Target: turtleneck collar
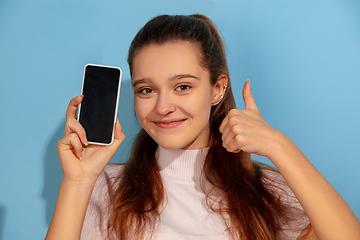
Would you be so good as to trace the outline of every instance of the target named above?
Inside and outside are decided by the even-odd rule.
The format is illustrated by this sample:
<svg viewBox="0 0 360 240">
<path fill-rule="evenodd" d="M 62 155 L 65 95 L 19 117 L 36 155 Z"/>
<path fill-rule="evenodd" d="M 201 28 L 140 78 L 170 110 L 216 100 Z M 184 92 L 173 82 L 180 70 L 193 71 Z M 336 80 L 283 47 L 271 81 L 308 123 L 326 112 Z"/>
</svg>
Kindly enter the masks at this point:
<svg viewBox="0 0 360 240">
<path fill-rule="evenodd" d="M 173 150 L 165 149 L 159 146 L 156 152 L 157 160 L 159 165 L 161 174 L 169 177 L 174 179 L 191 182 L 198 182 L 200 178 L 201 171 L 204 163 L 204 161 L 208 152 L 209 148 L 193 150 L 187 150 L 179 149 Z"/>
</svg>

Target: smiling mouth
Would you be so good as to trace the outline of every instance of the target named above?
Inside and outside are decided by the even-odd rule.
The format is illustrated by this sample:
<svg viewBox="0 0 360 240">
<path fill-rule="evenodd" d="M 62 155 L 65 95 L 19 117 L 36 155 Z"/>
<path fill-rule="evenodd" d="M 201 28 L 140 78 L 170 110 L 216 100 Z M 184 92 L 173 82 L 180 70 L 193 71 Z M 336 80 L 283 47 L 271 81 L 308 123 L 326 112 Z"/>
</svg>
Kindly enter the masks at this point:
<svg viewBox="0 0 360 240">
<path fill-rule="evenodd" d="M 180 125 L 187 120 L 185 119 L 181 119 L 179 120 L 162 121 L 160 122 L 154 122 L 159 128 L 166 129 L 174 128 Z"/>
</svg>

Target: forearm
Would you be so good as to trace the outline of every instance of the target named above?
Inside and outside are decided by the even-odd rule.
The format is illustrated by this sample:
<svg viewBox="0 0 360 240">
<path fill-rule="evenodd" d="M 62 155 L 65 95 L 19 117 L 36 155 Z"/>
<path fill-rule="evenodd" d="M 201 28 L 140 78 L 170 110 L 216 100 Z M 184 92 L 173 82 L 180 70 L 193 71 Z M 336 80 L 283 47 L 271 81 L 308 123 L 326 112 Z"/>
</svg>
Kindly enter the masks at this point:
<svg viewBox="0 0 360 240">
<path fill-rule="evenodd" d="M 70 240 L 74 239 L 80 239 L 81 231 L 88 203 L 95 183 L 91 181 L 87 181 L 76 183 L 71 182 L 67 182 L 63 180 L 59 190 L 58 198 L 55 209 L 45 240 L 62 239 Z"/>
<path fill-rule="evenodd" d="M 274 150 L 272 154 L 269 158 L 278 169 L 297 198 L 303 207 L 318 238 L 327 240 L 336 239 L 360 239 L 360 224 L 356 217 L 344 200 L 328 182 L 315 168 L 295 145 L 286 136 L 281 134 L 279 144 L 274 145 Z"/>
</svg>

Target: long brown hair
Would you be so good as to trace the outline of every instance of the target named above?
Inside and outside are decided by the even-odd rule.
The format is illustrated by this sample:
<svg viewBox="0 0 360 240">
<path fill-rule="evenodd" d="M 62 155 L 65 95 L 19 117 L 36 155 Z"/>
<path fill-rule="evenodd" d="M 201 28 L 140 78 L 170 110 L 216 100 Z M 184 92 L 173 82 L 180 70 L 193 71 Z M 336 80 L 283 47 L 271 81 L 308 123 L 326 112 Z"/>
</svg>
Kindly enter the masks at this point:
<svg viewBox="0 0 360 240">
<path fill-rule="evenodd" d="M 290 206 L 280 200 L 278 182 L 264 174 L 265 170 L 277 171 L 269 167 L 251 160 L 250 154 L 242 152 L 236 154 L 228 152 L 222 145 L 221 136 L 219 128 L 223 120 L 230 110 L 236 108 L 231 86 L 230 77 L 223 42 L 217 29 L 210 19 L 205 16 L 197 14 L 188 16 L 180 15 L 173 16 L 163 15 L 150 20 L 137 34 L 133 40 L 129 49 L 128 60 L 131 74 L 133 67 L 133 60 L 136 55 L 143 47 L 153 43 L 162 44 L 168 41 L 186 41 L 195 44 L 199 51 L 199 63 L 210 72 L 210 82 L 214 85 L 221 74 L 226 74 L 228 78 L 227 90 L 222 101 L 211 109 L 209 149 L 203 168 L 204 181 L 209 182 L 212 187 L 211 191 L 203 189 L 207 197 L 208 207 L 223 218 L 228 230 L 234 239 L 277 239 L 284 224 L 292 220 L 295 215 Z M 120 239 L 143 239 L 145 234 L 154 232 L 160 216 L 160 206 L 164 198 L 164 190 L 155 155 L 158 145 L 142 128 L 134 141 L 131 155 L 118 180 L 118 186 L 114 194 L 111 198 L 111 207 L 110 232 Z M 214 204 L 212 195 L 214 191 L 221 192 L 219 204 Z"/>
</svg>

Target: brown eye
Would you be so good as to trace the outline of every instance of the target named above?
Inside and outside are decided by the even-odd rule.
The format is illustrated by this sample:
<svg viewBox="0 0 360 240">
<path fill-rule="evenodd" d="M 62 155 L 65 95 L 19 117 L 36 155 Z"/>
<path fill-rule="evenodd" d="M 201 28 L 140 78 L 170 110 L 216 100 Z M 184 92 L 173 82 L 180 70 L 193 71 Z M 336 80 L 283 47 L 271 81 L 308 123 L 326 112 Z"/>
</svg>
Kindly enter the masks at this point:
<svg viewBox="0 0 360 240">
<path fill-rule="evenodd" d="M 178 91 L 185 91 L 191 88 L 189 85 L 183 84 L 179 86 L 175 89 Z"/>
<path fill-rule="evenodd" d="M 148 94 L 154 92 L 151 88 L 143 88 L 139 90 L 139 93 L 142 94 Z"/>
</svg>

